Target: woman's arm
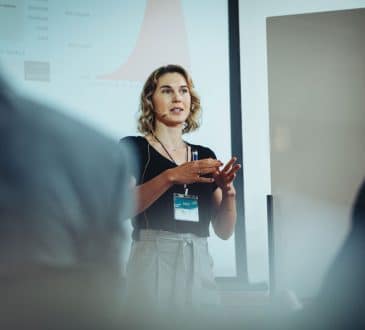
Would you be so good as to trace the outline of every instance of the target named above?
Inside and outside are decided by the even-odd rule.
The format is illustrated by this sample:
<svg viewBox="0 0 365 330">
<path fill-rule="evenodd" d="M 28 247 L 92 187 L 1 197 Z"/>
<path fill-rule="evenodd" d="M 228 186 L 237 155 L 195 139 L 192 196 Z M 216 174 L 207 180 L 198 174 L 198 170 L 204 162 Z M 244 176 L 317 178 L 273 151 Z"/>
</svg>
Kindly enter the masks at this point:
<svg viewBox="0 0 365 330">
<path fill-rule="evenodd" d="M 218 186 L 213 195 L 213 202 L 216 209 L 216 213 L 212 223 L 216 235 L 222 239 L 226 240 L 230 238 L 234 231 L 237 216 L 236 205 L 236 192 L 233 183 L 236 176 L 236 172 L 242 167 L 238 164 L 235 164 L 237 158 L 233 157 L 227 164 L 222 171 L 218 171 L 213 175 Z"/>
<path fill-rule="evenodd" d="M 219 188 L 216 189 L 213 196 L 214 203 L 217 210 L 214 218 L 212 224 L 216 235 L 222 239 L 226 240 L 230 238 L 234 231 L 236 220 L 237 215 L 236 208 L 236 193 L 232 184 L 232 189 L 230 193 L 226 194 L 223 194 L 222 190 Z"/>
<path fill-rule="evenodd" d="M 141 213 L 149 207 L 174 184 L 190 184 L 195 182 L 206 183 L 210 183 L 214 181 L 214 179 L 200 176 L 200 175 L 211 174 L 215 173 L 217 169 L 222 164 L 220 161 L 213 159 L 204 159 L 196 161 L 188 162 L 174 168 L 166 170 L 152 179 L 140 185 L 134 187 L 134 191 L 136 198 L 136 202 L 135 215 Z"/>
<path fill-rule="evenodd" d="M 168 169 L 159 175 L 150 180 L 143 184 L 134 187 L 135 191 L 134 192 L 136 199 L 135 215 L 141 213 L 149 207 L 165 192 L 170 188 L 173 184 L 169 175 Z"/>
</svg>

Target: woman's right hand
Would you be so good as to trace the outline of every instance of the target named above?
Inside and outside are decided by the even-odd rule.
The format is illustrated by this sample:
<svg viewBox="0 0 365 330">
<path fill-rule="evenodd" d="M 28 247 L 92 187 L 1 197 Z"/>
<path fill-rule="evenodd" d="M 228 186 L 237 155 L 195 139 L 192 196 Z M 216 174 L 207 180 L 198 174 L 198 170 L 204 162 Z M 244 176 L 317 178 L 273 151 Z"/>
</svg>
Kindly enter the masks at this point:
<svg viewBox="0 0 365 330">
<path fill-rule="evenodd" d="M 180 184 L 203 183 L 210 183 L 214 182 L 214 178 L 204 177 L 204 175 L 214 174 L 219 168 L 219 167 L 223 165 L 221 161 L 212 158 L 203 159 L 189 162 L 188 162 L 166 171 L 168 176 L 169 181 L 174 184 Z"/>
</svg>

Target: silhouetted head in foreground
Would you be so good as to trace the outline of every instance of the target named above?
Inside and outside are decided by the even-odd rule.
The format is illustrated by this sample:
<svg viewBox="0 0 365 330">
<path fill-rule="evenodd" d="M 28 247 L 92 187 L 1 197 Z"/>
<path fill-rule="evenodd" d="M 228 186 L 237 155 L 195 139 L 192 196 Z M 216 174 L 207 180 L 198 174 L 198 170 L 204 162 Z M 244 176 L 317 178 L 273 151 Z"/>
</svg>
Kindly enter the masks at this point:
<svg viewBox="0 0 365 330">
<path fill-rule="evenodd" d="M 362 328 L 365 326 L 365 182 L 364 180 L 358 192 L 353 205 L 352 214 L 352 227 L 342 247 L 333 262 L 323 280 L 323 284 L 315 302 L 311 308 L 307 322 L 312 323 L 322 329 L 330 329 L 334 328 L 339 329 Z"/>
</svg>

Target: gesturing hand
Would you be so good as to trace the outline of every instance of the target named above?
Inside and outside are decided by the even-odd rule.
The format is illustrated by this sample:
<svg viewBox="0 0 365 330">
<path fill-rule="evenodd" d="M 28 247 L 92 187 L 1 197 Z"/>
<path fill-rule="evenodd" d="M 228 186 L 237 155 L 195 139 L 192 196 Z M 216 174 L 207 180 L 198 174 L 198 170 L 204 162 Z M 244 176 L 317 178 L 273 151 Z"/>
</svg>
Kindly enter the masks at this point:
<svg viewBox="0 0 365 330">
<path fill-rule="evenodd" d="M 218 168 L 223 165 L 221 161 L 210 158 L 206 158 L 208 159 L 204 159 L 183 163 L 185 164 L 180 165 L 175 168 L 169 170 L 169 177 L 171 181 L 175 184 L 189 184 L 198 182 L 203 183 L 210 183 L 214 181 L 214 178 L 207 178 L 202 175 L 213 174 L 220 169 Z"/>
<path fill-rule="evenodd" d="M 241 168 L 241 164 L 235 164 L 238 158 L 234 157 L 230 160 L 229 160 L 222 170 L 218 170 L 213 173 L 213 176 L 217 185 L 222 189 L 223 195 L 233 195 L 235 194 L 235 190 L 233 186 L 233 182 L 236 176 L 236 172 Z"/>
</svg>

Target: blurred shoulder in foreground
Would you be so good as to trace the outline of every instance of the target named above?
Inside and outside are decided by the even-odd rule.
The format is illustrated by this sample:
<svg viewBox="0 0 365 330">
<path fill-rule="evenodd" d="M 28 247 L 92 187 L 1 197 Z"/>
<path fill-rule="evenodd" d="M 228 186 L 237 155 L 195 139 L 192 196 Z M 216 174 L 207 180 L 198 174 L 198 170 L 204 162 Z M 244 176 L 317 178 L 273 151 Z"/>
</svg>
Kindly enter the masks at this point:
<svg viewBox="0 0 365 330">
<path fill-rule="evenodd" d="M 132 163 L 124 147 L 83 124 L 41 104 L 18 95 L 0 78 L 0 264 L 1 310 L 0 323 L 18 326 L 49 322 L 62 328 L 62 320 L 69 320 L 68 325 L 75 321 L 92 323 L 98 320 L 112 318 L 112 305 L 117 309 L 121 301 L 122 292 L 121 255 L 123 247 L 123 222 L 134 203 L 127 189 Z"/>
</svg>

